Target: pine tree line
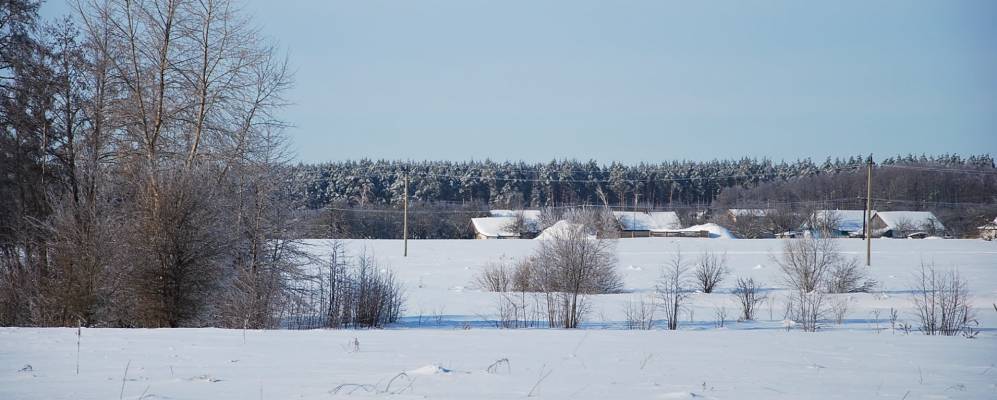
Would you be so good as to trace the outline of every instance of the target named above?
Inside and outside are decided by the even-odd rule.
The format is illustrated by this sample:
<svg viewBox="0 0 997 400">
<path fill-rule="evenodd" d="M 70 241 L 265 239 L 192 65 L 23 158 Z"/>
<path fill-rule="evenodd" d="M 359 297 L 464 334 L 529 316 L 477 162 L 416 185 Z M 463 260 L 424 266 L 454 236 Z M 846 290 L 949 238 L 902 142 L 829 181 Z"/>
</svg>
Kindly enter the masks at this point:
<svg viewBox="0 0 997 400">
<path fill-rule="evenodd" d="M 426 161 L 416 162 L 363 160 L 313 164 L 299 164 L 288 169 L 286 175 L 290 192 L 300 204 L 309 209 L 320 209 L 333 204 L 356 206 L 399 205 L 403 197 L 402 178 L 408 174 L 410 200 L 429 203 L 482 204 L 493 207 L 542 207 L 585 204 L 634 205 L 634 196 L 642 207 L 710 206 L 724 191 L 752 189 L 766 184 L 840 175 L 864 175 L 866 156 L 853 156 L 846 158 L 829 158 L 819 164 L 807 158 L 791 162 L 754 159 L 699 161 L 678 161 L 629 165 L 618 163 L 603 165 L 593 161 L 564 160 L 541 163 L 479 161 L 454 162 L 448 161 Z M 989 171 L 994 171 L 994 161 L 991 155 L 974 155 L 967 157 L 951 154 L 935 155 L 907 155 L 886 158 L 878 163 L 879 167 L 905 165 Z M 920 188 L 910 181 L 907 188 L 892 190 L 905 196 L 947 192 L 947 187 Z M 799 200 L 825 200 L 830 193 L 822 193 L 812 198 L 795 198 Z M 929 175 L 930 171 L 922 172 L 912 171 L 905 176 Z M 858 192 L 850 191 L 838 195 L 853 198 Z M 929 195 L 932 200 L 955 198 Z"/>
</svg>

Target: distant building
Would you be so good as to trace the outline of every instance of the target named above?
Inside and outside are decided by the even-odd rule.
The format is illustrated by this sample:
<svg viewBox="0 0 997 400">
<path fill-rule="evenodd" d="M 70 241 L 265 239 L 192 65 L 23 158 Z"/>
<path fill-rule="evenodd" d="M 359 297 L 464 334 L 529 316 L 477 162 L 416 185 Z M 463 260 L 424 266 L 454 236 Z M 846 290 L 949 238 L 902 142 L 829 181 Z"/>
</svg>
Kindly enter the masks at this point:
<svg viewBox="0 0 997 400">
<path fill-rule="evenodd" d="M 775 210 L 771 209 L 730 209 L 726 212 L 732 221 L 736 222 L 739 218 L 743 219 L 748 218 L 760 218 L 765 217 L 775 212 Z"/>
<path fill-rule="evenodd" d="M 677 214 L 671 211 L 663 212 L 616 211 L 612 212 L 619 224 L 621 232 L 621 237 L 648 237 L 652 236 L 652 231 L 676 230 L 681 228 L 681 223 Z"/>
<path fill-rule="evenodd" d="M 535 240 L 552 240 L 560 238 L 567 238 L 574 234 L 579 232 L 583 233 L 586 238 L 593 239 L 597 238 L 595 234 L 587 231 L 584 225 L 569 222 L 565 220 L 560 220 L 551 226 L 543 230 L 540 234 L 536 236 Z"/>
<path fill-rule="evenodd" d="M 883 211 L 876 213 L 873 217 L 871 224 L 871 231 L 873 236 L 899 238 L 916 237 L 923 237 L 937 235 L 943 232 L 946 229 L 933 213 L 925 211 Z"/>
<path fill-rule="evenodd" d="M 540 210 L 522 210 L 494 209 L 489 212 L 491 217 L 515 218 L 515 222 L 511 224 L 511 229 L 518 230 L 521 238 L 532 238 L 540 233 Z"/>
<path fill-rule="evenodd" d="M 811 234 L 817 234 L 819 230 L 826 229 L 829 231 L 831 237 L 862 237 L 864 234 L 863 230 L 864 226 L 864 217 L 868 217 L 863 210 L 816 210 L 809 219 L 803 226 L 803 230 Z M 874 217 L 876 213 L 874 209 L 871 213 Z"/>
<path fill-rule="evenodd" d="M 475 235 L 476 239 L 517 239 L 522 236 L 515 228 L 517 221 L 517 217 L 482 217 L 480 218 L 472 218 L 471 222 L 475 231 Z"/>
<path fill-rule="evenodd" d="M 991 223 L 978 227 L 980 236 L 983 239 L 989 241 L 997 239 L 997 217 Z"/>
</svg>

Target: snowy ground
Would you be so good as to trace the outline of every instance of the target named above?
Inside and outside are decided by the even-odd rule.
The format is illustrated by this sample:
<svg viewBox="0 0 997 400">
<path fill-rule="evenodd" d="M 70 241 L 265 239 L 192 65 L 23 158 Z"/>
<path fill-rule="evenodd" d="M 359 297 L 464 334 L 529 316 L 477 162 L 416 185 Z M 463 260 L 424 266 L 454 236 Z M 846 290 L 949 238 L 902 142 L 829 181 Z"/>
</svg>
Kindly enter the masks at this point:
<svg viewBox="0 0 997 400">
<path fill-rule="evenodd" d="M 852 306 L 843 325 L 827 323 L 820 333 L 786 332 L 781 321 L 783 297 L 772 255 L 779 251 L 780 240 L 723 240 L 654 238 L 619 240 L 618 253 L 627 293 L 594 297 L 585 330 L 499 330 L 492 327 L 498 295 L 474 289 L 472 279 L 486 261 L 527 255 L 537 243 L 526 240 L 484 241 L 409 241 L 409 258 L 402 258 L 400 241 L 350 241 L 351 250 L 363 249 L 394 270 L 406 285 L 407 309 L 404 320 L 390 329 L 377 331 L 252 331 L 205 329 L 147 330 L 84 329 L 76 376 L 76 329 L 34 329 L 0 328 L 0 399 L 101 399 L 116 398 L 201 399 L 270 399 L 387 396 L 402 398 L 525 398 L 531 393 L 538 398 L 714 398 L 722 399 L 879 398 L 898 399 L 997 398 L 997 314 L 991 304 L 997 301 L 997 243 L 974 240 L 875 240 L 871 275 L 883 284 L 876 294 L 852 295 Z M 764 282 L 775 301 L 762 306 L 760 322 L 732 323 L 715 329 L 714 310 L 723 305 L 733 319 L 737 311 L 728 293 L 730 281 L 723 283 L 720 294 L 697 294 L 678 332 L 621 330 L 622 308 L 629 299 L 652 293 L 661 266 L 680 248 L 690 261 L 706 248 L 727 252 L 734 276 L 751 276 Z M 922 261 L 933 261 L 938 268 L 957 267 L 970 284 L 982 333 L 975 339 L 907 335 L 889 330 L 888 309 L 900 309 L 900 319 L 916 325 L 910 312 L 909 291 L 913 273 Z M 862 240 L 840 240 L 842 250 L 861 256 L 865 249 Z M 325 248 L 323 241 L 311 241 L 317 253 Z"/>
</svg>

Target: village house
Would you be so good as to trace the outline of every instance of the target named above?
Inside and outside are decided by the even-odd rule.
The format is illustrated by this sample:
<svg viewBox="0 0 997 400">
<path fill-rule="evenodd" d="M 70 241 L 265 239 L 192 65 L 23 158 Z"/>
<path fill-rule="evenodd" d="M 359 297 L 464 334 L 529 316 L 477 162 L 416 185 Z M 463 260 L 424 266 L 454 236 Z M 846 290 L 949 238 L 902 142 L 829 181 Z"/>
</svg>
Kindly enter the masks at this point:
<svg viewBox="0 0 997 400">
<path fill-rule="evenodd" d="M 803 230 L 809 234 L 819 236 L 822 230 L 826 230 L 830 237 L 863 237 L 865 224 L 864 218 L 868 217 L 864 210 L 816 210 L 811 216 L 808 221 L 803 224 Z M 874 217 L 876 213 L 874 209 L 871 213 Z"/>
<path fill-rule="evenodd" d="M 652 236 L 652 232 L 659 231 L 681 229 L 681 223 L 677 214 L 671 211 L 661 212 L 616 211 L 612 212 L 619 223 L 621 233 L 619 237 L 648 237 Z"/>
<path fill-rule="evenodd" d="M 521 210 L 499 209 L 494 209 L 489 211 L 490 217 L 506 217 L 515 219 L 511 229 L 516 230 L 520 233 L 521 238 L 529 239 L 534 237 L 540 233 L 540 220 L 541 210 Z"/>
<path fill-rule="evenodd" d="M 747 218 L 753 219 L 766 217 L 770 214 L 776 211 L 772 209 L 728 209 L 727 213 L 729 218 L 732 222 L 736 222 L 739 218 L 743 220 Z"/>
<path fill-rule="evenodd" d="M 946 229 L 933 213 L 926 211 L 883 211 L 875 213 L 872 219 L 871 226 L 872 236 L 877 237 L 908 238 L 921 238 L 939 235 Z"/>
<path fill-rule="evenodd" d="M 980 238 L 989 241 L 994 240 L 997 236 L 997 217 L 992 222 L 982 226 L 978 226 Z"/>
<path fill-rule="evenodd" d="M 517 217 L 481 217 L 479 218 L 472 218 L 471 222 L 475 232 L 475 239 L 517 239 L 522 237 L 521 233 L 515 229 L 517 222 Z"/>
</svg>

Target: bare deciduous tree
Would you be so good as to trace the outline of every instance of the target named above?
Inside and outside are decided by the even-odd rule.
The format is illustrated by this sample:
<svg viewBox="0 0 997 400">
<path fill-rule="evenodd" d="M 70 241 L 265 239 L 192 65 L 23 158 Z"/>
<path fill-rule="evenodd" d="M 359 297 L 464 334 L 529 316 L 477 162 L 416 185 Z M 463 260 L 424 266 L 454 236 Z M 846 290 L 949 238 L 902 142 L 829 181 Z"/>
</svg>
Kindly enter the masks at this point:
<svg viewBox="0 0 997 400">
<path fill-rule="evenodd" d="M 774 259 L 782 272 L 784 281 L 791 292 L 787 304 L 787 316 L 798 323 L 804 331 L 812 332 L 817 330 L 819 322 L 827 312 L 826 294 L 830 287 L 836 270 L 842 270 L 842 264 L 847 265 L 850 261 L 842 256 L 834 239 L 809 237 L 809 238 L 789 240 L 785 242 L 781 256 Z"/>
<path fill-rule="evenodd" d="M 726 278 L 730 271 L 727 265 L 727 257 L 726 252 L 718 254 L 707 248 L 700 256 L 696 264 L 694 275 L 696 281 L 700 289 L 705 293 L 712 293 L 716 286 Z"/>
<path fill-rule="evenodd" d="M 567 328 L 576 328 L 587 310 L 585 300 L 586 294 L 609 293 L 618 291 L 622 285 L 620 278 L 616 272 L 615 242 L 602 239 L 592 239 L 583 226 L 572 226 L 548 239 L 542 241 L 534 256 L 537 287 L 546 296 L 549 321 L 550 326 L 559 326 Z"/>
<path fill-rule="evenodd" d="M 656 292 L 660 302 L 667 324 L 668 330 L 673 330 L 677 329 L 680 313 L 683 309 L 688 293 L 689 280 L 688 277 L 688 266 L 683 258 L 681 250 L 678 250 L 673 257 L 664 267 L 656 286 Z"/>
<path fill-rule="evenodd" d="M 759 284 L 752 278 L 738 278 L 736 282 L 736 287 L 733 294 L 741 308 L 740 320 L 754 320 L 758 305 L 766 300 L 766 296 L 760 292 Z"/>
</svg>

